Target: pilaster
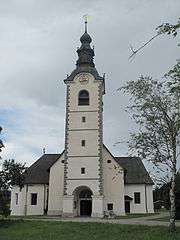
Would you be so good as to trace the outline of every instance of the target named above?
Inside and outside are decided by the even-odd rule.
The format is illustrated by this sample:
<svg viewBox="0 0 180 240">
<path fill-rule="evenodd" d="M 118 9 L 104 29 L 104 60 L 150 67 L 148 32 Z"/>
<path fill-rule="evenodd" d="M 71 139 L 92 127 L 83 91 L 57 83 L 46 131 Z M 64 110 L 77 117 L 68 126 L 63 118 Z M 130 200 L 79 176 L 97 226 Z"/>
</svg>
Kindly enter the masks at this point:
<svg viewBox="0 0 180 240">
<path fill-rule="evenodd" d="M 74 217 L 73 209 L 74 195 L 64 195 L 63 200 L 63 212 L 62 216 L 65 217 Z"/>
<path fill-rule="evenodd" d="M 92 212 L 91 216 L 93 217 L 97 217 L 102 218 L 104 215 L 103 208 L 104 210 L 103 205 L 103 196 L 101 195 L 93 195 L 92 198 Z"/>
</svg>

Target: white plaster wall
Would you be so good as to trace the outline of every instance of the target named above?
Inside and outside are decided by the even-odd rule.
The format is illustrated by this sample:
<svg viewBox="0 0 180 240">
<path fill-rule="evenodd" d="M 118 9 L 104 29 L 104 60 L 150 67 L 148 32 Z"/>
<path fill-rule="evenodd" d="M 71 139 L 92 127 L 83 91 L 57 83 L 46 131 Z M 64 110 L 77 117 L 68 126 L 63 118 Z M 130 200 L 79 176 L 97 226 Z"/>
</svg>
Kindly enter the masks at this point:
<svg viewBox="0 0 180 240">
<path fill-rule="evenodd" d="M 147 197 L 147 202 L 148 212 L 150 213 L 154 213 L 154 209 L 153 198 L 153 185 L 146 185 Z"/>
<path fill-rule="evenodd" d="M 98 139 L 99 137 L 98 130 L 86 130 L 82 131 L 69 131 L 68 134 L 68 155 L 71 156 L 75 156 L 73 155 L 80 156 L 86 156 L 84 155 L 91 156 L 97 156 L 98 154 Z M 81 140 L 85 140 L 85 147 L 81 146 Z"/>
<path fill-rule="evenodd" d="M 20 189 L 18 186 L 14 186 L 11 191 L 11 202 L 10 207 L 11 211 L 11 215 L 24 215 L 25 205 L 25 187 L 21 189 L 21 192 Z M 16 206 L 16 201 L 15 194 L 18 193 L 18 203 Z"/>
<path fill-rule="evenodd" d="M 44 214 L 45 202 L 46 186 L 43 184 L 34 184 L 32 185 L 28 185 L 27 202 L 27 215 L 42 215 Z M 37 193 L 37 205 L 31 205 L 31 193 Z"/>
<path fill-rule="evenodd" d="M 132 202 L 131 200 L 130 203 L 130 213 L 146 213 L 145 193 L 145 184 L 126 184 L 125 187 L 125 195 L 127 195 L 133 198 Z M 151 185 L 147 185 L 146 187 L 147 197 L 147 204 L 148 212 L 150 213 L 154 212 L 153 207 L 152 191 L 152 187 Z M 134 192 L 140 192 L 140 204 L 135 204 L 134 201 Z"/>
<path fill-rule="evenodd" d="M 74 197 L 72 194 L 71 196 L 67 195 L 69 196 L 64 196 L 63 199 L 63 216 L 66 217 L 66 216 L 69 217 L 73 217 L 74 215 L 74 211 L 73 207 Z"/>
<path fill-rule="evenodd" d="M 18 186 L 13 187 L 13 188 L 11 192 L 11 215 L 26 215 L 24 214 L 31 215 L 43 215 L 45 206 L 47 188 L 48 187 L 43 184 L 35 184 L 31 185 L 26 185 L 22 188 L 21 192 Z M 31 193 L 37 193 L 37 205 L 31 205 Z M 15 198 L 15 194 L 18 193 L 18 205 L 16 205 Z M 26 186 L 27 188 L 27 195 L 26 193 Z M 26 196 L 27 198 L 27 202 L 26 201 Z M 27 204 L 27 208 L 26 206 L 26 202 Z"/>
<path fill-rule="evenodd" d="M 89 75 L 89 81 L 87 84 L 83 85 L 78 81 L 78 74 L 75 78 L 72 83 L 69 84 L 70 88 L 70 100 L 71 98 L 69 110 L 72 111 L 93 111 L 98 109 L 98 86 L 103 83 L 100 81 L 95 81 L 93 76 L 91 74 L 87 74 Z M 78 95 L 80 90 L 86 90 L 89 92 L 90 98 L 90 105 L 88 106 L 78 106 Z"/>
<path fill-rule="evenodd" d="M 104 211 L 103 206 L 103 197 L 101 196 L 93 196 L 92 199 L 92 217 L 102 217 L 104 216 L 104 212 L 102 211 Z"/>
<path fill-rule="evenodd" d="M 98 112 L 70 112 L 69 115 L 69 128 L 70 130 L 79 129 L 91 129 L 98 128 Z M 82 122 L 82 117 L 84 117 L 86 118 L 86 122 Z"/>
<path fill-rule="evenodd" d="M 76 179 L 91 178 L 97 178 L 99 177 L 98 172 L 99 174 L 98 168 L 99 170 L 98 161 L 99 157 L 75 157 L 71 158 L 68 158 L 68 175 L 67 173 L 68 178 L 73 178 L 71 179 L 78 178 Z M 85 174 L 81 174 L 81 168 L 84 167 L 85 169 Z"/>
<path fill-rule="evenodd" d="M 67 194 L 69 195 L 73 195 L 74 190 L 78 187 L 83 186 L 89 187 L 90 189 L 93 193 L 93 195 L 98 195 L 99 193 L 99 180 L 93 179 L 95 180 L 91 179 L 84 179 L 82 180 L 79 179 L 75 180 L 67 180 Z"/>
<path fill-rule="evenodd" d="M 107 211 L 107 204 L 109 203 L 113 203 L 113 212 L 117 215 L 123 215 L 125 214 L 124 205 L 124 171 L 104 147 L 103 149 L 103 173 L 104 201 L 104 211 Z M 111 163 L 107 163 L 107 160 L 111 160 Z"/>
<path fill-rule="evenodd" d="M 63 193 L 64 175 L 64 163 L 62 163 L 62 160 L 64 160 L 64 153 L 55 163 L 51 168 L 50 170 L 49 181 L 49 194 L 48 211 L 48 215 L 59 215 L 62 213 L 63 203 Z"/>
</svg>

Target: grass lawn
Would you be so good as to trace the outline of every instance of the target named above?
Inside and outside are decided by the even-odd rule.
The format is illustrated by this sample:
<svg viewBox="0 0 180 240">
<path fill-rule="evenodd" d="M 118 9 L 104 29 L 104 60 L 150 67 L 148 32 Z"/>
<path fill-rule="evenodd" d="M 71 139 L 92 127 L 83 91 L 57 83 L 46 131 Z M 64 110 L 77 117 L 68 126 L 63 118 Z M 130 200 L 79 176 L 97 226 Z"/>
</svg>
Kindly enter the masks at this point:
<svg viewBox="0 0 180 240">
<path fill-rule="evenodd" d="M 0 221 L 0 239 L 3 240 L 176 240 L 180 239 L 180 227 L 175 234 L 168 233 L 168 228 L 164 227 L 133 226 L 127 225 L 110 224 L 96 223 L 85 223 L 63 222 L 37 221 L 9 220 L 5 221 Z"/>
</svg>

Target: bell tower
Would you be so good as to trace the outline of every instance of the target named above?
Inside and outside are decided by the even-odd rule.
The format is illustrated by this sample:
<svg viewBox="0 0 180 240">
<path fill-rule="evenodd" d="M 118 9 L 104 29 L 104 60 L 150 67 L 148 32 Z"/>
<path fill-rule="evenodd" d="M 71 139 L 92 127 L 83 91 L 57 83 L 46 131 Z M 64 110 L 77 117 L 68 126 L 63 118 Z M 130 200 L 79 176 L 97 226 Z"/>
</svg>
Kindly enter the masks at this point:
<svg viewBox="0 0 180 240">
<path fill-rule="evenodd" d="M 102 159 L 103 137 L 103 105 L 102 100 L 105 89 L 104 78 L 99 75 L 94 63 L 94 50 L 91 46 L 92 39 L 91 38 L 87 31 L 87 21 L 85 21 L 85 33 L 80 37 L 81 46 L 77 49 L 78 58 L 75 69 L 64 81 L 67 87 L 66 100 L 66 115 L 65 138 L 65 149 L 64 172 L 64 185 L 63 208 L 63 216 L 71 216 L 88 215 L 100 217 L 103 215 L 103 200 Z"/>
</svg>

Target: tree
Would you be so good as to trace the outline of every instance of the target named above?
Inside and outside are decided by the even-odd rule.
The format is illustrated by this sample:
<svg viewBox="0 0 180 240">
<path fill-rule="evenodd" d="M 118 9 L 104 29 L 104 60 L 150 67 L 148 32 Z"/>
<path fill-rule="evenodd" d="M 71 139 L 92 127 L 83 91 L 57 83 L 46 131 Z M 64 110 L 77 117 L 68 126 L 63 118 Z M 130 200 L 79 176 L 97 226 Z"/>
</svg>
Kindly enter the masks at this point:
<svg viewBox="0 0 180 240">
<path fill-rule="evenodd" d="M 5 160 L 2 165 L 2 169 L 0 172 L 0 214 L 6 216 L 10 213 L 9 206 L 9 202 L 8 193 L 11 187 L 15 185 L 19 186 L 21 190 L 22 186 L 23 188 L 24 178 L 24 173 L 26 169 L 25 164 L 15 162 L 14 158 L 9 160 Z"/>
<path fill-rule="evenodd" d="M 177 161 L 180 155 L 179 149 L 180 137 L 180 106 L 179 102 L 180 94 L 180 62 L 177 62 L 173 69 L 165 75 L 165 80 L 161 81 L 154 80 L 150 77 L 141 76 L 137 81 L 129 81 L 125 86 L 119 89 L 131 95 L 131 101 L 133 102 L 128 108 L 132 114 L 132 116 L 139 128 L 138 133 L 131 133 L 131 139 L 129 142 L 129 148 L 132 152 L 136 151 L 141 157 L 146 159 L 152 163 L 158 168 L 158 170 L 164 173 L 170 172 L 171 176 L 170 201 L 170 231 L 175 231 L 175 180 L 177 172 Z"/>
<path fill-rule="evenodd" d="M 162 34 L 173 35 L 171 36 L 176 37 L 179 29 L 180 29 L 180 18 L 179 18 L 176 24 L 164 23 L 157 27 L 156 28 L 156 34 L 150 39 L 139 47 L 140 48 L 134 49 L 131 45 L 130 48 L 132 53 L 129 58 L 130 59 L 131 59 L 144 48 L 148 45 L 155 39 L 158 37 L 164 35 Z M 179 42 L 178 46 L 180 44 Z"/>
<path fill-rule="evenodd" d="M 155 203 L 155 207 L 157 210 L 163 206 L 167 209 L 169 210 L 170 208 L 170 199 L 169 195 L 171 184 L 171 182 L 166 182 L 168 183 L 164 183 L 161 187 L 157 187 L 153 192 L 153 198 Z M 180 219 L 180 172 L 178 172 L 175 179 L 175 194 L 176 212 L 176 219 Z"/>
<path fill-rule="evenodd" d="M 2 168 L 0 171 L 0 214 L 1 214 L 6 217 L 10 213 L 9 204 L 10 196 L 9 198 L 10 193 L 9 191 L 12 186 L 16 185 L 20 187 L 20 190 L 23 186 L 24 182 L 24 174 L 26 169 L 25 164 L 15 162 L 14 158 L 9 160 L 5 160 L 2 164 Z M 0 140 L 0 152 L 1 152 L 4 145 L 1 139 Z M 0 128 L 0 134 L 2 130 L 2 129 L 1 125 Z M 1 156 L 0 158 L 1 160 Z"/>
<path fill-rule="evenodd" d="M 179 172 L 176 177 L 176 219 L 180 220 L 180 172 Z"/>
<path fill-rule="evenodd" d="M 164 207 L 168 210 L 170 209 L 169 190 L 170 192 L 170 182 L 166 183 L 165 182 L 162 186 L 158 187 L 155 188 L 153 192 L 154 208 L 156 210 L 157 210 L 161 209 L 162 205 Z"/>
<path fill-rule="evenodd" d="M 14 159 L 4 160 L 2 167 L 2 171 L 0 173 L 2 177 L 1 176 L 2 181 L 2 185 L 0 185 L 1 188 L 5 190 L 7 190 L 11 188 L 12 186 L 16 185 L 22 188 L 24 184 L 24 174 L 23 174 L 26 169 L 25 164 L 20 163 L 16 162 L 15 161 Z"/>
<path fill-rule="evenodd" d="M 0 138 L 0 152 L 1 152 L 3 147 L 4 147 L 2 140 Z M 2 128 L 0 125 L 0 133 L 1 135 Z M 1 158 L 1 157 L 0 156 L 0 158 Z"/>
</svg>

